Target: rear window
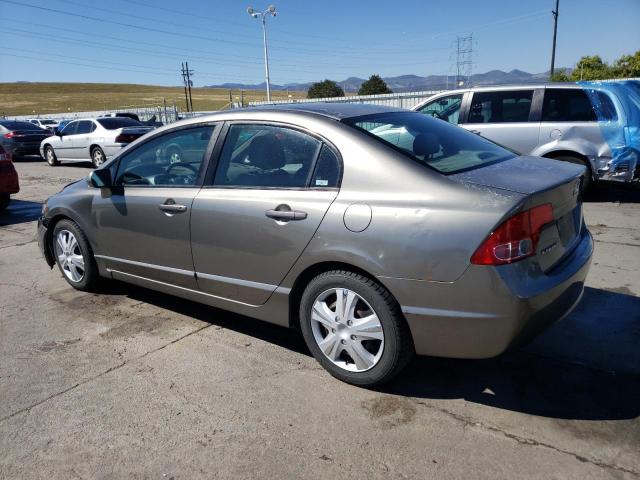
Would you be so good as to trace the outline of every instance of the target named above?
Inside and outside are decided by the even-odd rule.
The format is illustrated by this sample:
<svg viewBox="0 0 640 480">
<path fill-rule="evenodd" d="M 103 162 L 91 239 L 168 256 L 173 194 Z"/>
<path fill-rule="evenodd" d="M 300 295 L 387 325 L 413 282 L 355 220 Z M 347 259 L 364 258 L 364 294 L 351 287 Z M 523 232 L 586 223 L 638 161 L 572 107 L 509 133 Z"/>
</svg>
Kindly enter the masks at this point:
<svg viewBox="0 0 640 480">
<path fill-rule="evenodd" d="M 4 127 L 9 130 L 27 130 L 42 131 L 43 129 L 38 126 L 33 124 L 29 122 L 17 121 L 4 121 L 0 123 Z"/>
<path fill-rule="evenodd" d="M 417 112 L 393 112 L 343 119 L 344 123 L 361 130 L 417 161 L 444 174 L 450 174 L 513 158 L 515 154 L 477 135 L 443 121 L 434 119 Z"/>
<path fill-rule="evenodd" d="M 597 121 L 596 114 L 588 95 L 581 89 L 553 89 L 547 88 L 545 91 L 542 114 L 542 121 L 547 122 L 593 122 Z"/>
<path fill-rule="evenodd" d="M 142 126 L 141 123 L 132 119 L 124 117 L 115 117 L 111 118 L 101 118 L 96 120 L 100 125 L 109 130 L 113 130 L 125 127 L 133 127 Z"/>
<path fill-rule="evenodd" d="M 40 120 L 41 124 L 46 125 L 53 125 L 57 123 L 53 120 Z"/>
</svg>

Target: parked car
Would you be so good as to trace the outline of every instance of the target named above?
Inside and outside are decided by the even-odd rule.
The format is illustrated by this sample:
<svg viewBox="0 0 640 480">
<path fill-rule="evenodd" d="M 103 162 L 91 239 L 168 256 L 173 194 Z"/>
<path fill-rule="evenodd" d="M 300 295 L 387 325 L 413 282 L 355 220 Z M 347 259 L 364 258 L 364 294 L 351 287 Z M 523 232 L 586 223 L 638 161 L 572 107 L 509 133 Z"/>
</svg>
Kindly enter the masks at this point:
<svg viewBox="0 0 640 480">
<path fill-rule="evenodd" d="M 29 122 L 53 133 L 58 127 L 58 122 L 52 119 L 28 119 L 30 120 L 26 120 Z"/>
<path fill-rule="evenodd" d="M 580 301 L 594 245 L 582 217 L 581 184 L 587 171 L 581 166 L 542 158 L 520 157 L 478 136 L 420 113 L 369 105 L 317 103 L 230 111 L 186 120 L 157 129 L 128 146 L 107 163 L 47 200 L 38 224 L 38 241 L 48 265 L 57 264 L 65 280 L 77 290 L 92 290 L 100 277 L 117 279 L 300 330 L 312 354 L 333 376 L 358 385 L 378 385 L 397 375 L 414 354 L 462 358 L 489 358 L 525 341 L 568 313 Z M 375 129 L 386 126 L 406 131 L 399 145 L 376 135 Z M 190 145 L 190 155 L 174 163 L 167 145 Z"/>
<path fill-rule="evenodd" d="M 0 145 L 0 211 L 6 209 L 10 203 L 10 195 L 19 192 L 19 182 L 17 173 L 11 159 L 11 155 Z"/>
<path fill-rule="evenodd" d="M 91 160 L 95 168 L 117 153 L 125 146 L 146 133 L 152 129 L 129 118 L 114 118 L 81 119 L 70 122 L 60 131 L 40 143 L 40 155 L 52 166 L 57 166 L 63 161 L 81 162 Z"/>
<path fill-rule="evenodd" d="M 40 145 L 43 139 L 50 137 L 51 133 L 29 122 L 24 121 L 6 120 L 0 120 L 0 143 L 4 148 L 14 159 L 19 156 L 30 155 L 38 155 Z"/>
<path fill-rule="evenodd" d="M 625 112 L 623 105 L 625 101 L 607 86 L 568 84 L 562 84 L 485 87 L 451 91 L 439 94 L 416 106 L 414 110 L 448 121 L 523 154 L 546 157 L 586 166 L 589 172 L 585 188 L 591 180 L 615 180 L 629 182 L 640 176 L 640 164 L 635 146 L 626 141 L 627 146 L 617 144 L 626 140 L 616 140 L 616 154 L 603 134 L 603 124 L 622 132 L 629 123 L 631 112 Z"/>
</svg>

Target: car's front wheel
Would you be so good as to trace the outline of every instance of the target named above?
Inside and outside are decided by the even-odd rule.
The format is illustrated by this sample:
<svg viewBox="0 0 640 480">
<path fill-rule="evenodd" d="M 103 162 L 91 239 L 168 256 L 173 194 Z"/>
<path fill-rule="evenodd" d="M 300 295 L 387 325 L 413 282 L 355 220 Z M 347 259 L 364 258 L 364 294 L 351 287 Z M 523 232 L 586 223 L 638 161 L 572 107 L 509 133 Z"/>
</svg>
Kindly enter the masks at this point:
<svg viewBox="0 0 640 480">
<path fill-rule="evenodd" d="M 93 165 L 96 168 L 103 164 L 106 158 L 104 153 L 102 149 L 99 147 L 94 147 L 91 151 L 91 157 Z"/>
<path fill-rule="evenodd" d="M 54 149 L 50 145 L 46 145 L 44 149 L 44 153 L 45 159 L 50 166 L 56 166 L 60 165 L 60 163 L 56 156 Z"/>
<path fill-rule="evenodd" d="M 302 296 L 300 306 L 300 323 L 302 332 L 308 347 L 318 362 L 331 374 L 339 379 L 352 384 L 371 387 L 388 382 L 401 371 L 414 355 L 414 348 L 410 332 L 397 303 L 389 292 L 378 283 L 362 275 L 348 271 L 335 270 L 320 274 L 309 283 Z"/>
<path fill-rule="evenodd" d="M 74 222 L 70 220 L 65 219 L 60 221 L 56 224 L 52 233 L 52 250 L 55 254 L 56 262 L 65 279 L 70 285 L 79 290 L 87 291 L 91 291 L 98 281 L 99 276 L 92 250 L 86 237 L 78 225 Z"/>
</svg>

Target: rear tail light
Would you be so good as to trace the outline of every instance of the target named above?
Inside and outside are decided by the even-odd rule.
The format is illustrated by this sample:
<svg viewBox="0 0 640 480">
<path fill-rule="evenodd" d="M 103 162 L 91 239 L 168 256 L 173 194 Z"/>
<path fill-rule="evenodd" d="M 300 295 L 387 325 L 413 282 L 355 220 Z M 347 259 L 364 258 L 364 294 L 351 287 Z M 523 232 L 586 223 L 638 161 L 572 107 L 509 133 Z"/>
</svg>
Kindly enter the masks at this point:
<svg viewBox="0 0 640 480">
<path fill-rule="evenodd" d="M 14 168 L 11 162 L 12 158 L 10 153 L 8 152 L 0 145 L 0 173 L 5 173 L 12 170 Z"/>
<path fill-rule="evenodd" d="M 15 137 L 16 136 L 16 132 L 12 131 L 5 134 L 4 133 L 4 138 L 10 139 Z"/>
<path fill-rule="evenodd" d="M 535 254 L 536 249 L 542 228 L 547 224 L 553 221 L 553 209 L 551 204 L 544 204 L 526 211 L 518 213 L 505 221 L 492 233 L 487 238 L 471 257 L 471 263 L 478 265 L 499 265 L 513 263 Z"/>
<path fill-rule="evenodd" d="M 120 134 L 115 138 L 115 142 L 118 143 L 130 143 L 139 138 L 139 135 L 131 134 Z"/>
</svg>

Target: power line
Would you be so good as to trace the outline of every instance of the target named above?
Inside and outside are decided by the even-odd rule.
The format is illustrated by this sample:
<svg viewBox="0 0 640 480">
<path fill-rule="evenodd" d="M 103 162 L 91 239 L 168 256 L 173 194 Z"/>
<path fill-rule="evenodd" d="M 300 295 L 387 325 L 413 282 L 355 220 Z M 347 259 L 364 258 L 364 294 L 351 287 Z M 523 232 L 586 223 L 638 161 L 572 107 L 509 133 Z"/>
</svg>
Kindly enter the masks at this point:
<svg viewBox="0 0 640 480">
<path fill-rule="evenodd" d="M 191 78 L 195 72 L 189 69 L 188 62 L 183 62 L 181 65 L 181 72 L 184 84 L 185 96 L 186 105 L 187 111 L 194 111 L 193 108 L 191 89 L 193 84 Z"/>
</svg>

